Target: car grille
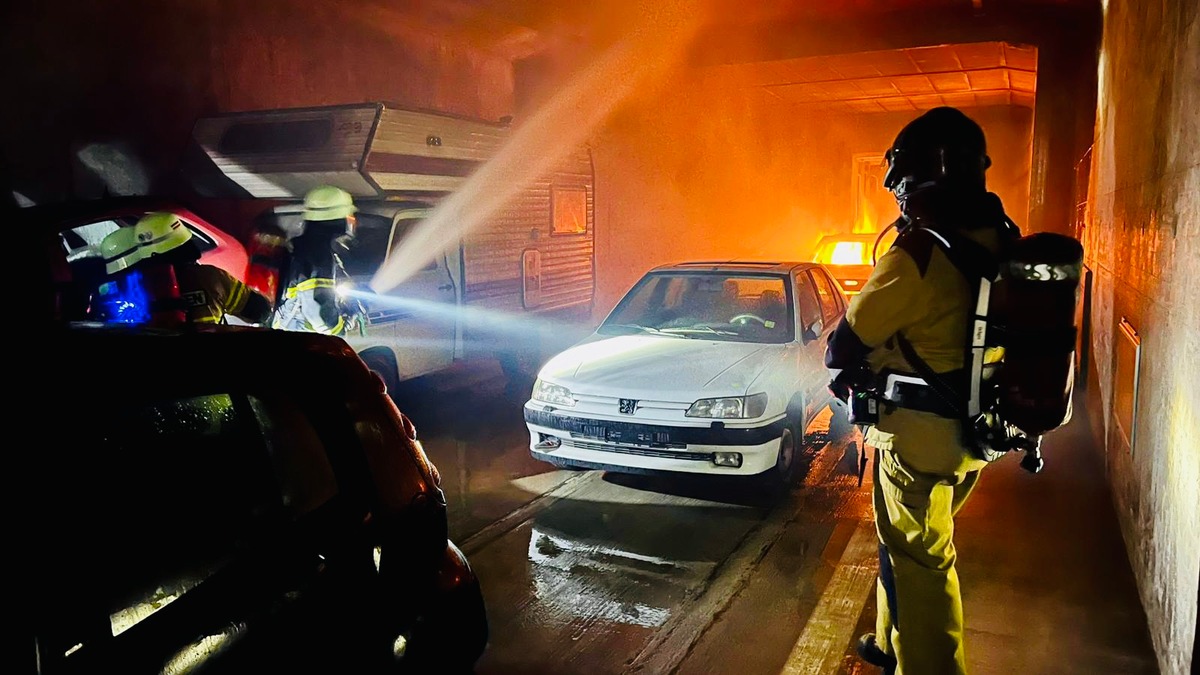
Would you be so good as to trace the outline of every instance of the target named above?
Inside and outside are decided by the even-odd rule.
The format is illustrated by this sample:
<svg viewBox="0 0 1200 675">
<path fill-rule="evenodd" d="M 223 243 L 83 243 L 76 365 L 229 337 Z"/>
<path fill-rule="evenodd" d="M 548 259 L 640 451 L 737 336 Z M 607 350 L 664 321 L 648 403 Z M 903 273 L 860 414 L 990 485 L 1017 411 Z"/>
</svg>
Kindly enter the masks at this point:
<svg viewBox="0 0 1200 675">
<path fill-rule="evenodd" d="M 635 396 L 623 397 L 615 397 L 575 392 L 576 396 L 582 404 L 615 411 L 619 409 L 620 398 L 630 398 L 638 401 L 638 410 L 681 411 L 685 411 L 689 409 L 693 401 L 684 402 L 680 401 L 666 401 L 651 399 L 639 399 Z"/>
<path fill-rule="evenodd" d="M 712 455 L 708 453 L 687 452 L 625 446 L 617 446 L 572 439 L 562 439 L 562 445 L 569 447 L 585 450 L 620 453 L 639 456 L 672 459 L 679 459 L 697 461 L 711 461 Z"/>
</svg>

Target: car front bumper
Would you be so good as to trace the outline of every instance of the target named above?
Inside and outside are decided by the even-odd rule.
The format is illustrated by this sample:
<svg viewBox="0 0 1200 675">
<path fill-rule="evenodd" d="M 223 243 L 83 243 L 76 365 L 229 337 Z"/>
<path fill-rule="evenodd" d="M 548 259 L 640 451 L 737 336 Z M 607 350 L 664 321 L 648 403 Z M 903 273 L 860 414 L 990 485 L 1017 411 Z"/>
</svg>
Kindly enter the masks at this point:
<svg viewBox="0 0 1200 675">
<path fill-rule="evenodd" d="M 634 472 L 674 472 L 719 475 L 758 475 L 775 466 L 781 437 L 787 422 L 782 415 L 753 426 L 731 427 L 720 421 L 715 421 L 708 426 L 675 426 L 665 423 L 648 423 L 576 417 L 526 406 L 524 413 L 530 436 L 530 451 L 535 458 L 559 466 Z M 714 461 L 716 453 L 737 453 L 741 455 L 741 466 L 718 466 Z M 557 447 L 547 447 L 546 439 L 558 439 Z"/>
</svg>

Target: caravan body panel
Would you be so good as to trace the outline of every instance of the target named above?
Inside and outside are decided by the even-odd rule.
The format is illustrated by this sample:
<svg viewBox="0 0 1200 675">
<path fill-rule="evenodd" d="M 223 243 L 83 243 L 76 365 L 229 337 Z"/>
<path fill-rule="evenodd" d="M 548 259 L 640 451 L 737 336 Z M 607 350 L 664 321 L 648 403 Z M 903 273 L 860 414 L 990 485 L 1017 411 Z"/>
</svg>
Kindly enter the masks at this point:
<svg viewBox="0 0 1200 675">
<path fill-rule="evenodd" d="M 378 196 L 378 190 L 360 170 L 382 105 L 362 105 L 226 114 L 199 120 L 193 130 L 193 138 L 221 172 L 253 197 L 286 199 L 300 195 L 319 185 L 337 185 L 357 197 Z"/>
<path fill-rule="evenodd" d="M 393 194 L 453 192 L 480 164 L 497 151 L 507 127 L 502 125 L 444 115 L 393 108 L 378 102 L 352 105 L 230 113 L 198 120 L 192 137 L 223 174 L 255 198 L 294 198 L 319 185 L 337 185 L 357 197 L 381 198 Z"/>
<path fill-rule="evenodd" d="M 576 152 L 549 174 L 536 178 L 515 198 L 496 213 L 485 226 L 467 236 L 464 242 L 465 279 L 465 299 L 468 304 L 497 310 L 548 312 L 591 304 L 594 294 L 594 180 L 590 152 L 585 148 Z"/>
<path fill-rule="evenodd" d="M 366 163 L 366 175 L 384 192 L 449 192 L 457 189 L 474 170 L 496 152 L 503 140 L 504 127 L 465 119 L 390 108 L 383 108 Z"/>
</svg>

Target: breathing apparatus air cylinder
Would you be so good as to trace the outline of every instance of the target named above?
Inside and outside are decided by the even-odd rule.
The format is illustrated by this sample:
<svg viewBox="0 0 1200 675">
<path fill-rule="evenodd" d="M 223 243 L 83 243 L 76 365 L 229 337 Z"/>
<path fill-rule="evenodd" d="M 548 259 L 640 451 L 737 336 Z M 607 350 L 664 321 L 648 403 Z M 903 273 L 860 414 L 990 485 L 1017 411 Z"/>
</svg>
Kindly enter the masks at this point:
<svg viewBox="0 0 1200 675">
<path fill-rule="evenodd" d="M 181 296 L 178 280 L 175 271 L 174 265 L 164 262 L 158 262 L 144 266 L 142 270 L 144 286 L 150 299 L 150 314 L 149 325 L 157 328 L 176 327 L 186 325 L 188 321 L 186 306 Z"/>
<path fill-rule="evenodd" d="M 274 304 L 278 304 L 280 297 L 280 279 L 287 252 L 287 238 L 282 232 L 266 231 L 258 231 L 254 236 L 249 247 L 249 263 L 246 284 L 261 293 Z"/>
<path fill-rule="evenodd" d="M 1004 348 L 1003 361 L 996 378 L 995 391 L 997 409 L 1004 421 L 1030 436 L 1040 436 L 1063 425 L 1070 419 L 1077 329 L 1075 319 L 1080 290 L 1083 250 L 1078 239 L 1052 233 L 1038 233 L 1017 238 L 1009 243 L 990 293 L 991 338 Z"/>
</svg>

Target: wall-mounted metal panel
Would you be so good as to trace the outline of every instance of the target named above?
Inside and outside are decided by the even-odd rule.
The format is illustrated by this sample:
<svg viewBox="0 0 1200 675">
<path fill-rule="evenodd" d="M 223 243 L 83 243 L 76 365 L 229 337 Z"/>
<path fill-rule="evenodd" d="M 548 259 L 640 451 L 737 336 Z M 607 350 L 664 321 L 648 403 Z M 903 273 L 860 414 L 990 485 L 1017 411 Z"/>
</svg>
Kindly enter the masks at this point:
<svg viewBox="0 0 1200 675">
<path fill-rule="evenodd" d="M 1116 359 L 1113 388 L 1114 393 L 1113 408 L 1113 418 L 1130 451 L 1134 451 L 1137 431 L 1136 424 L 1141 353 L 1141 338 L 1136 330 L 1126 318 L 1122 318 L 1118 327 L 1116 345 Z"/>
</svg>

